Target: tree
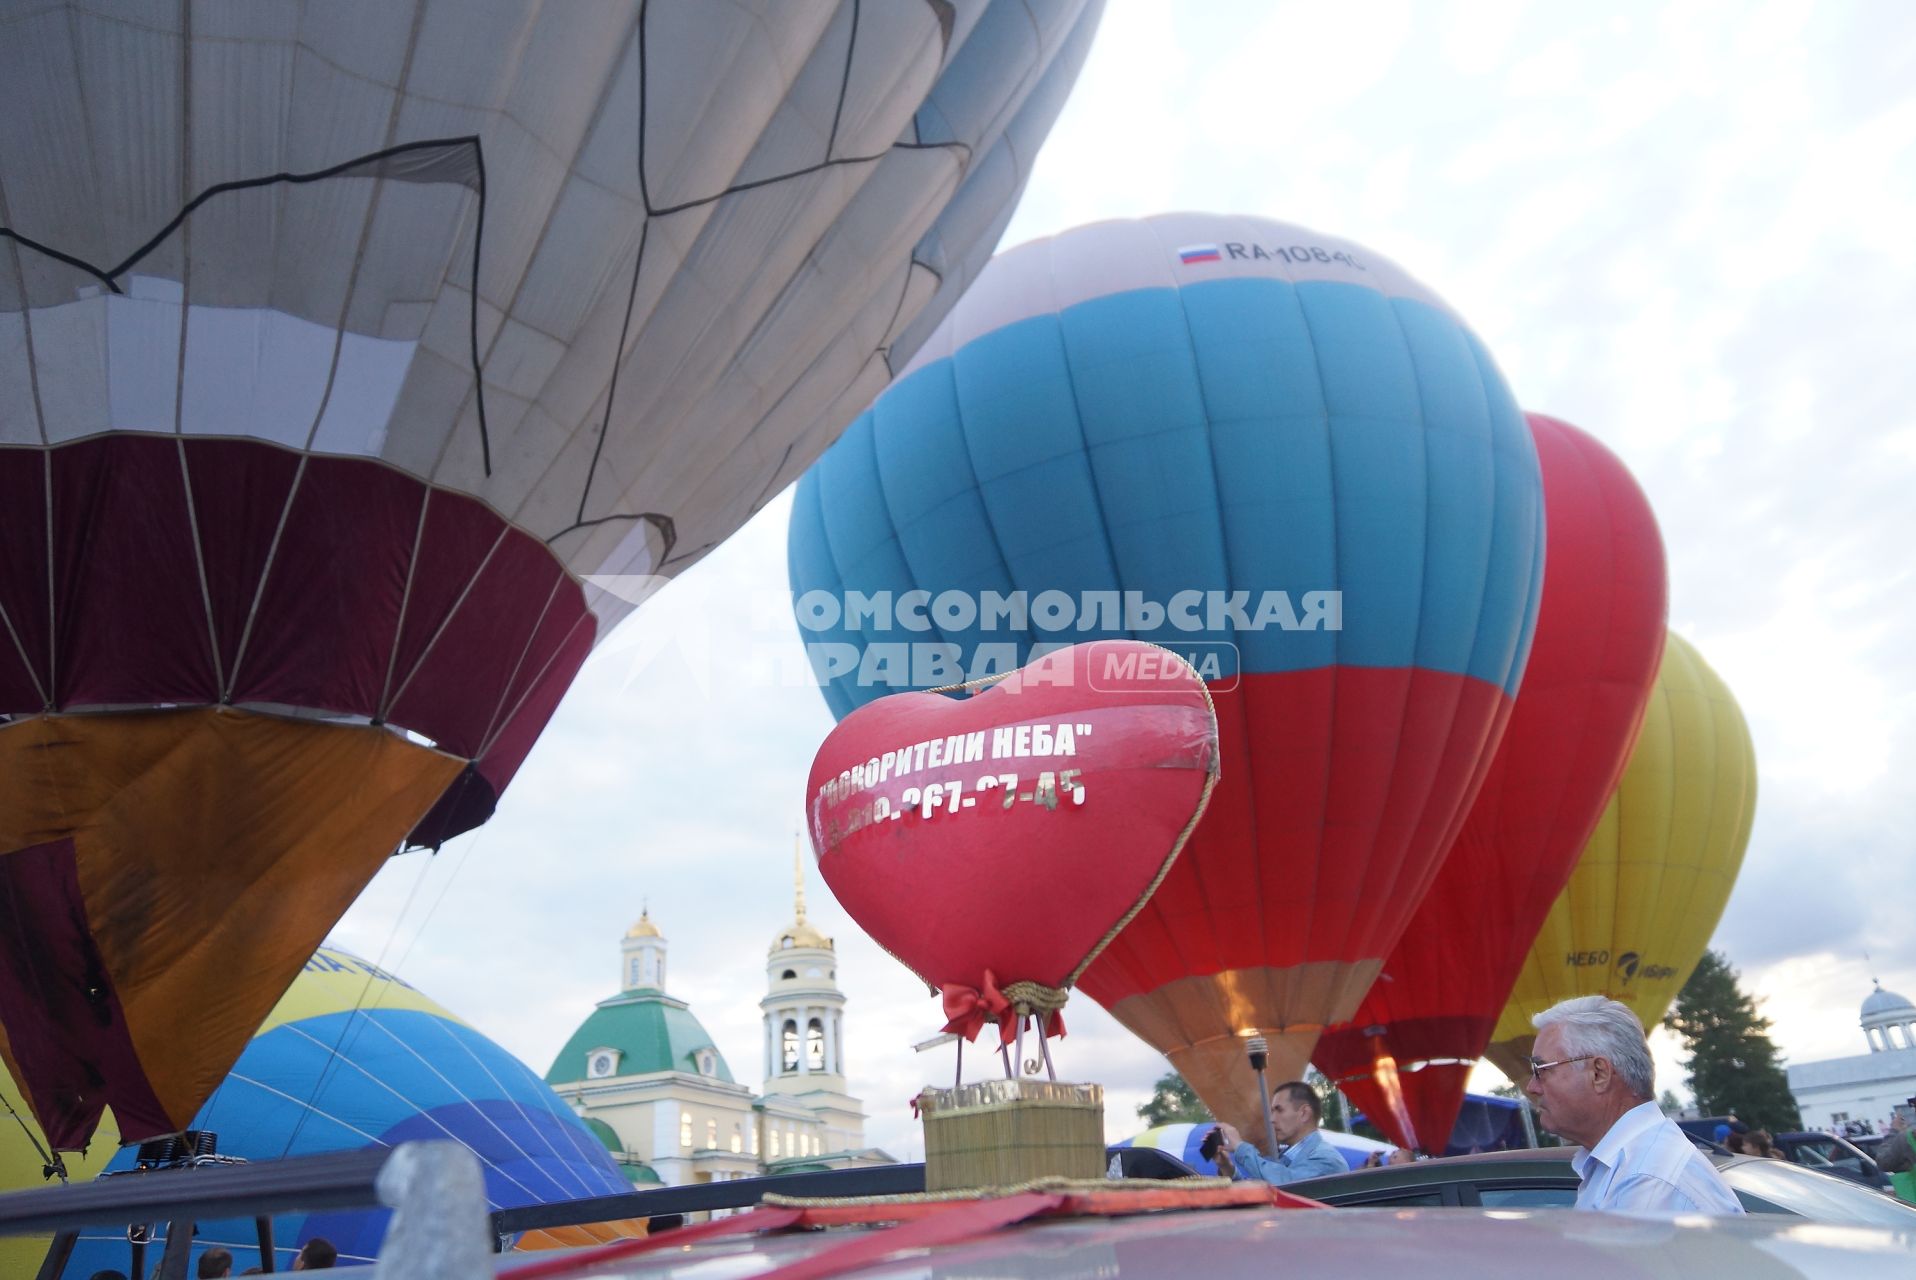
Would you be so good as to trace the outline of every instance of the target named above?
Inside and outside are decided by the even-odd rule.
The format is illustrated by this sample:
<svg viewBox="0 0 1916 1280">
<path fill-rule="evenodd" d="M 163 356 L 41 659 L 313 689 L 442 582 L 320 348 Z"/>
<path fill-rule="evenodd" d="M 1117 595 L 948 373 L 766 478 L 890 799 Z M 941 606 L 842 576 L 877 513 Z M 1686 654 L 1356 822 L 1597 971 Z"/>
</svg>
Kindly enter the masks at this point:
<svg viewBox="0 0 1916 1280">
<path fill-rule="evenodd" d="M 1720 953 L 1708 950 L 1682 989 L 1664 1025 L 1679 1036 L 1690 1053 L 1683 1063 L 1700 1115 L 1734 1115 L 1748 1125 L 1781 1132 L 1799 1129 L 1802 1122 L 1775 1047 L 1767 1034 L 1772 1023 L 1758 1013 L 1754 1001 L 1740 989 L 1737 973 Z"/>
<path fill-rule="evenodd" d="M 1137 1108 L 1137 1114 L 1152 1127 L 1174 1123 L 1202 1123 L 1213 1119 L 1211 1113 L 1179 1073 L 1173 1071 L 1164 1075 L 1156 1082 L 1152 1098 Z"/>
</svg>

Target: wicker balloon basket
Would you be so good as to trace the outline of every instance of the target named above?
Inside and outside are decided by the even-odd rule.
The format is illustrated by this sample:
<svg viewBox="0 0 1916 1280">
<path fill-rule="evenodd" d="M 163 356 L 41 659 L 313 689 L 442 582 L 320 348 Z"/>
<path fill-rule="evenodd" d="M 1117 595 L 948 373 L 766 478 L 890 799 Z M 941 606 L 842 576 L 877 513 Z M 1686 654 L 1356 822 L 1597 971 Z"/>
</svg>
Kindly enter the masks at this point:
<svg viewBox="0 0 1916 1280">
<path fill-rule="evenodd" d="M 1014 1185 L 1045 1177 L 1096 1179 L 1105 1175 L 1102 1087 L 1098 1085 L 1021 1079 L 996 1079 L 951 1089 L 927 1088 L 917 1098 L 923 1124 L 927 1191 Z"/>
</svg>

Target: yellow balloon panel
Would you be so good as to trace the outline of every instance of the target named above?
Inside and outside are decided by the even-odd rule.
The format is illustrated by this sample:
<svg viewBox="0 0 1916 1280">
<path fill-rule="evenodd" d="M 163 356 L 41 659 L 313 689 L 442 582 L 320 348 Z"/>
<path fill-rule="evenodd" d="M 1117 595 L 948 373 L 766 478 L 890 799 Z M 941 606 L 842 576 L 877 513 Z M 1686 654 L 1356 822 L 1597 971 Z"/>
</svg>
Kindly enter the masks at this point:
<svg viewBox="0 0 1916 1280">
<path fill-rule="evenodd" d="M 1756 763 L 1747 725 L 1728 687 L 1687 641 L 1671 633 L 1637 743 L 1618 786 L 1563 893 L 1554 904 L 1529 954 L 1486 1056 L 1519 1082 L 1535 1034 L 1530 1018 L 1566 998 L 1600 993 L 1629 1004 L 1649 1029 L 1659 1022 L 1699 960 L 1726 906 L 1751 833 L 1756 805 Z"/>
<path fill-rule="evenodd" d="M 322 946 L 311 958 L 256 1031 L 255 1038 L 283 1024 L 343 1012 L 361 1010 L 400 1009 L 424 1012 L 462 1026 L 464 1022 L 397 976 L 345 951 Z"/>
</svg>

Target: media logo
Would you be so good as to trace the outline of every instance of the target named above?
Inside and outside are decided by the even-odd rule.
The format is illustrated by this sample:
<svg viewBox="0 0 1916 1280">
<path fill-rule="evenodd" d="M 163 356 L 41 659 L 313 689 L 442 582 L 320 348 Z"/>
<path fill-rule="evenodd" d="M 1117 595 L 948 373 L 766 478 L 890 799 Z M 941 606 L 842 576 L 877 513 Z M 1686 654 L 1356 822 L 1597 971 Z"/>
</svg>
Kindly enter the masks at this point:
<svg viewBox="0 0 1916 1280">
<path fill-rule="evenodd" d="M 1090 684 L 1093 689 L 1110 690 L 1125 689 L 1135 678 L 1148 681 L 1169 678 L 1187 664 L 1214 693 L 1234 691 L 1239 683 L 1241 655 L 1235 643 L 1216 641 L 1173 643 L 1153 652 L 1105 653 L 1102 666 L 1094 662 L 1090 674 Z"/>
</svg>

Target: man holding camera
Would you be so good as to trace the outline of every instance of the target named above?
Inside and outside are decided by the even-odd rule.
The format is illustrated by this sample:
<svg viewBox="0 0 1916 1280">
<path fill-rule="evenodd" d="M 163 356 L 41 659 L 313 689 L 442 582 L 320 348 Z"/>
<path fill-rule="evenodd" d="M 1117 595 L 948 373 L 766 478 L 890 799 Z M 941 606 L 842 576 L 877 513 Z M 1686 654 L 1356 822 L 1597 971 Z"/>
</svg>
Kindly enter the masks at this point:
<svg viewBox="0 0 1916 1280">
<path fill-rule="evenodd" d="M 1348 1172 L 1347 1160 L 1320 1135 L 1321 1104 L 1314 1090 L 1302 1081 L 1292 1081 L 1275 1088 L 1271 1101 L 1272 1128 L 1284 1151 L 1268 1158 L 1243 1139 L 1236 1127 L 1224 1122 L 1217 1126 L 1218 1148 L 1214 1157 L 1220 1172 L 1241 1180 L 1256 1179 L 1277 1185 Z"/>
</svg>

